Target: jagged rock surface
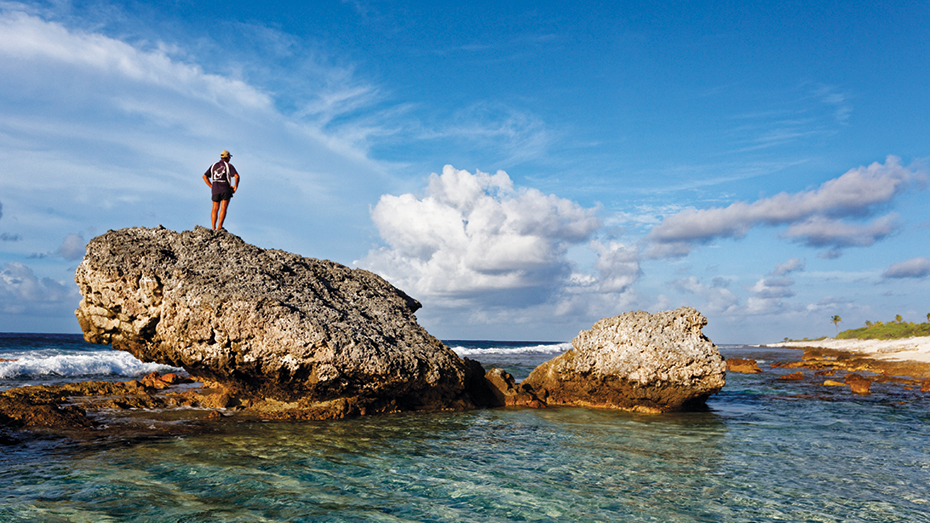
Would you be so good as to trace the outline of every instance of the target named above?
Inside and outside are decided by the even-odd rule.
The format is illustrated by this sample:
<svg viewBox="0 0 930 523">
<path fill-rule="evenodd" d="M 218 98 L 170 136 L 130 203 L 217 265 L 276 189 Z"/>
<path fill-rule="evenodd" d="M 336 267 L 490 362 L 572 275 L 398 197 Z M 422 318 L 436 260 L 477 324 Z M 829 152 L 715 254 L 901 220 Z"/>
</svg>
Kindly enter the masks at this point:
<svg viewBox="0 0 930 523">
<path fill-rule="evenodd" d="M 464 362 L 417 323 L 414 314 L 421 304 L 371 272 L 280 251 L 260 249 L 225 231 L 214 232 L 200 227 L 180 233 L 160 227 L 113 230 L 92 240 L 75 276 L 83 297 L 76 314 L 86 340 L 127 351 L 142 360 L 182 367 L 194 376 L 220 382 L 237 398 L 248 398 L 245 405 L 272 406 L 276 417 L 319 418 L 399 410 L 460 408 L 472 406 L 464 387 L 469 378 Z"/>
<path fill-rule="evenodd" d="M 725 363 L 716 347 L 701 331 L 707 320 L 702 314 L 689 306 L 652 314 L 638 311 L 600 320 L 589 330 L 583 331 L 572 341 L 573 349 L 537 367 L 521 385 L 529 387 L 549 405 L 561 404 L 625 409 L 647 412 L 668 412 L 696 407 L 703 404 L 709 396 L 721 390 L 725 383 Z"/>
</svg>

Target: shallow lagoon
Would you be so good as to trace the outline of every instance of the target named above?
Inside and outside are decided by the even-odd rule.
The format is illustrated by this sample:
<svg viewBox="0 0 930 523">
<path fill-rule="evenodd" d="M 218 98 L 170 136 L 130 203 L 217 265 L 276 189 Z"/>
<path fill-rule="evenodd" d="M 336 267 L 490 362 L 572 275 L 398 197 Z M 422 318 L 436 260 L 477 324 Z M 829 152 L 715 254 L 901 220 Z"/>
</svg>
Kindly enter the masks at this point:
<svg viewBox="0 0 930 523">
<path fill-rule="evenodd" d="M 843 389 L 779 380 L 764 362 L 796 356 L 794 350 L 723 348 L 724 355 L 761 359 L 765 375 L 729 374 L 727 388 L 710 400 L 708 411 L 657 416 L 574 408 L 487 410 L 460 413 L 406 414 L 317 423 L 207 423 L 197 432 L 182 431 L 167 437 L 126 436 L 93 442 L 45 440 L 4 447 L 0 463 L 0 521 L 733 521 L 930 521 L 930 395 L 876 383 L 873 396 L 858 397 Z M 507 363 L 515 374 L 526 372 L 542 354 L 516 351 L 469 356 L 494 365 Z"/>
</svg>

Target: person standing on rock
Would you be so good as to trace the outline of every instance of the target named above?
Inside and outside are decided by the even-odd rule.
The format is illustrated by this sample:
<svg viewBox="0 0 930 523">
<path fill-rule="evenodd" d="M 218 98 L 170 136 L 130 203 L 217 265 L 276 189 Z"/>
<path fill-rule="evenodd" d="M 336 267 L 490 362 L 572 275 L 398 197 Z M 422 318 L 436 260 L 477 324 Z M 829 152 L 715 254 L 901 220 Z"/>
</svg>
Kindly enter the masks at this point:
<svg viewBox="0 0 930 523">
<path fill-rule="evenodd" d="M 211 221 L 213 230 L 222 229 L 230 199 L 236 191 L 239 183 L 240 177 L 234 166 L 228 162 L 232 156 L 229 151 L 225 150 L 220 153 L 220 160 L 212 165 L 202 177 L 212 190 L 212 203 Z M 232 176 L 236 185 L 232 185 Z"/>
</svg>

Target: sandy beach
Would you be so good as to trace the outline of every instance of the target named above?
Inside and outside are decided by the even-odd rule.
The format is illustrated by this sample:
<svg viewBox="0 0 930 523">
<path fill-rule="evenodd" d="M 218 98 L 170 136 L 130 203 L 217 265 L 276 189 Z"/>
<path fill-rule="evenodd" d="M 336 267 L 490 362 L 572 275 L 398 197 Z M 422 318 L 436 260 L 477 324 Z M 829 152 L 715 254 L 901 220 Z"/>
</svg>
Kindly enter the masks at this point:
<svg viewBox="0 0 930 523">
<path fill-rule="evenodd" d="M 911 361 L 925 363 L 930 363 L 930 337 L 912 337 L 903 339 L 885 340 L 877 340 L 839 339 L 827 338 L 822 340 L 782 342 L 768 344 L 765 346 L 775 346 L 799 348 L 814 347 L 856 353 L 871 359 L 893 361 Z"/>
</svg>

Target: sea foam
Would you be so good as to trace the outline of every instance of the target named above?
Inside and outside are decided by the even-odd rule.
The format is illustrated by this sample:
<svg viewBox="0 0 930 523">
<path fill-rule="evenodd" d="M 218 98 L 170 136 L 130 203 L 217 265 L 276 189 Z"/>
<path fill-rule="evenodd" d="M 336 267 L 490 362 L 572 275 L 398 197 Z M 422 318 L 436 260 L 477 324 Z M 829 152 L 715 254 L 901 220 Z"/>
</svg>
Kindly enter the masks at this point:
<svg viewBox="0 0 930 523">
<path fill-rule="evenodd" d="M 54 352 L 45 354 L 41 352 L 7 353 L 0 356 L 11 361 L 0 362 L 0 379 L 14 379 L 52 377 L 102 376 L 123 376 L 130 377 L 141 376 L 154 371 L 163 372 L 177 372 L 182 369 L 160 364 L 142 362 L 128 353 L 114 350 L 105 350 L 101 351 L 83 351 L 79 353 L 63 354 Z"/>
<path fill-rule="evenodd" d="M 453 345 L 449 348 L 461 357 L 475 357 L 485 355 L 513 355 L 524 354 L 528 355 L 533 354 L 559 354 L 571 349 L 573 347 L 569 341 L 563 343 L 517 346 L 511 347 L 505 346 L 490 345 L 486 347 L 467 347 L 460 345 Z"/>
</svg>

